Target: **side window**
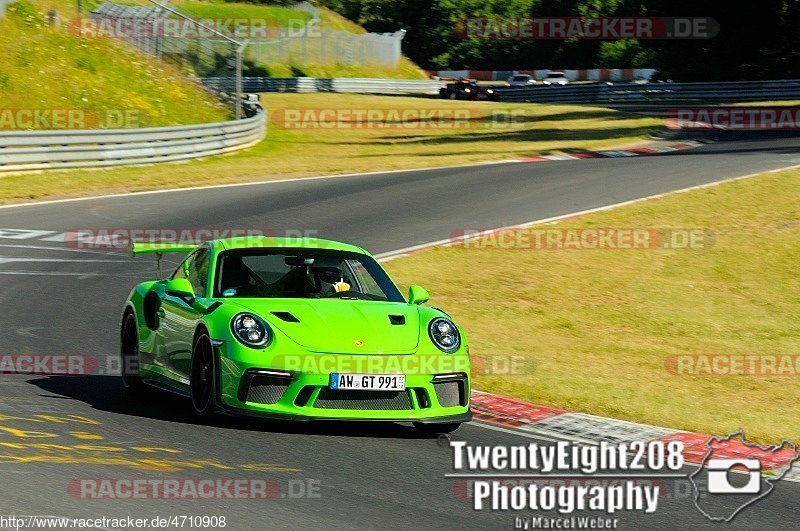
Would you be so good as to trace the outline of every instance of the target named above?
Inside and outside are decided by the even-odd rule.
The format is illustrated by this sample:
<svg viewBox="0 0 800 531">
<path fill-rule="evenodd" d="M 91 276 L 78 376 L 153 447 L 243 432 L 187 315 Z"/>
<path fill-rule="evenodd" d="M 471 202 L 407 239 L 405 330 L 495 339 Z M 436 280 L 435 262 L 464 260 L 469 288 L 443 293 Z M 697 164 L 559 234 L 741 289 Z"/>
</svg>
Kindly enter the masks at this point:
<svg viewBox="0 0 800 531">
<path fill-rule="evenodd" d="M 195 253 L 188 261 L 188 279 L 192 285 L 196 296 L 205 296 L 207 288 L 209 264 L 209 252 L 205 248 Z"/>
</svg>

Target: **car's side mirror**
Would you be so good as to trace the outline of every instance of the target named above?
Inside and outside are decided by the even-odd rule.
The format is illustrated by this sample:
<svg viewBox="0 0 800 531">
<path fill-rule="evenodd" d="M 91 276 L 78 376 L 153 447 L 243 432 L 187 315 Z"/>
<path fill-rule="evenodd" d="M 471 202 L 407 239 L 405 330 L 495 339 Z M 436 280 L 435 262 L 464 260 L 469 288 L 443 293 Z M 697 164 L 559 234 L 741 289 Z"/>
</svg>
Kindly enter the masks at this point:
<svg viewBox="0 0 800 531">
<path fill-rule="evenodd" d="M 190 281 L 185 278 L 175 278 L 167 281 L 165 288 L 165 291 L 167 295 L 183 298 L 191 299 L 195 297 L 194 289 Z"/>
<path fill-rule="evenodd" d="M 411 285 L 409 289 L 408 300 L 410 304 L 420 305 L 428 301 L 430 297 L 429 293 L 422 287 L 418 285 Z"/>
</svg>

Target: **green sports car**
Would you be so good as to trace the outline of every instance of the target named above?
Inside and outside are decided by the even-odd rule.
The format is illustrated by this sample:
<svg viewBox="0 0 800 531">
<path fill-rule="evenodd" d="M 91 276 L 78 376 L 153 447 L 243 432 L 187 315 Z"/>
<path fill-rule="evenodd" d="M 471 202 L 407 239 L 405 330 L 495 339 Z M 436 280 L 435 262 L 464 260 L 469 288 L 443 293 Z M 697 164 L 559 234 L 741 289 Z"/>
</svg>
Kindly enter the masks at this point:
<svg viewBox="0 0 800 531">
<path fill-rule="evenodd" d="M 127 390 L 133 394 L 148 385 L 189 396 L 197 415 L 211 415 L 214 411 L 297 420 L 363 420 L 411 422 L 420 430 L 438 433 L 452 431 L 472 417 L 469 411 L 470 386 L 468 349 L 463 331 L 443 311 L 423 305 L 429 294 L 420 286 L 411 286 L 407 301 L 385 271 L 371 255 L 357 246 L 320 239 L 242 237 L 205 242 L 199 246 L 157 243 L 133 243 L 133 254 L 190 253 L 169 278 L 141 283 L 134 288 L 126 302 L 121 321 L 122 380 Z"/>
</svg>

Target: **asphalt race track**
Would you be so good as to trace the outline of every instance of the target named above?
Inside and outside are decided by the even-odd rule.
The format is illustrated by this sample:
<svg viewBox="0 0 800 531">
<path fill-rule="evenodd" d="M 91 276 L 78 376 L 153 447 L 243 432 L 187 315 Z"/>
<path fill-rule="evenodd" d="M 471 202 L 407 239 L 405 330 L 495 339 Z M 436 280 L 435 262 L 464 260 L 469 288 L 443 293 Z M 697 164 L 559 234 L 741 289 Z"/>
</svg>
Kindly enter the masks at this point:
<svg viewBox="0 0 800 531">
<path fill-rule="evenodd" d="M 83 354 L 97 357 L 100 375 L 70 377 L 5 375 L 0 380 L 0 474 L 2 478 L 0 514 L 84 517 L 116 516 L 225 515 L 229 529 L 312 528 L 510 528 L 515 512 L 473 511 L 464 483 L 443 477 L 452 467 L 452 452 L 434 439 L 420 438 L 407 426 L 359 424 L 285 424 L 221 418 L 202 424 L 194 419 L 187 400 L 155 392 L 140 403 L 125 402 L 118 378 L 101 374 L 117 358 L 120 306 L 134 284 L 153 276 L 154 262 L 146 257 L 135 260 L 122 251 L 75 249 L 58 240 L 59 233 L 82 228 L 226 228 L 318 231 L 318 236 L 355 242 L 376 253 L 446 238 L 459 229 L 497 227 L 559 215 L 728 178 L 800 164 L 800 137 L 738 136 L 686 151 L 641 157 L 490 165 L 117 197 L 0 209 L 0 228 L 36 232 L 0 232 L 0 354 Z M 270 500 L 129 500 L 83 499 L 75 485 L 88 478 L 253 478 L 268 477 L 275 489 Z M 800 520 L 800 484 L 781 482 L 769 497 L 748 508 L 730 524 L 735 528 L 790 528 Z M 698 512 L 689 496 L 671 495 L 661 500 L 656 515 L 618 514 L 622 527 L 716 528 Z M 464 426 L 452 436 L 475 444 L 521 444 L 537 440 L 522 434 L 475 423 Z"/>
</svg>

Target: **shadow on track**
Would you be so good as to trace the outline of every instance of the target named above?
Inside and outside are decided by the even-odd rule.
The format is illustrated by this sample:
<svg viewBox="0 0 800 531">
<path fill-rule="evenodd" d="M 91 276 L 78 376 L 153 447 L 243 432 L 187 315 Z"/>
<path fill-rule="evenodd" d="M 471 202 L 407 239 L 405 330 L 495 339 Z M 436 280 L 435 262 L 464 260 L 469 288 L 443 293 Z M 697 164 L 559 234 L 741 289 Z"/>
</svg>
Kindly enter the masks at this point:
<svg viewBox="0 0 800 531">
<path fill-rule="evenodd" d="M 124 391 L 119 377 L 111 376 L 48 376 L 27 380 L 27 383 L 35 386 L 46 393 L 40 393 L 39 397 L 57 400 L 79 400 L 95 409 L 115 414 L 155 419 L 174 423 L 212 426 L 225 429 L 308 435 L 413 439 L 436 439 L 435 435 L 420 433 L 408 424 L 361 421 L 356 422 L 340 421 L 289 421 L 218 415 L 208 418 L 199 418 L 194 415 L 189 399 L 156 389 L 147 389 L 141 396 L 130 396 Z"/>
</svg>

